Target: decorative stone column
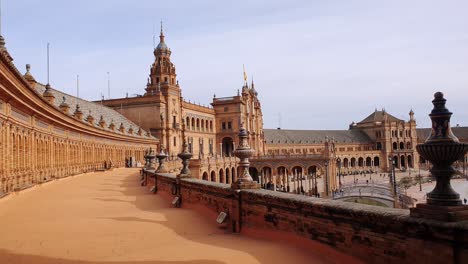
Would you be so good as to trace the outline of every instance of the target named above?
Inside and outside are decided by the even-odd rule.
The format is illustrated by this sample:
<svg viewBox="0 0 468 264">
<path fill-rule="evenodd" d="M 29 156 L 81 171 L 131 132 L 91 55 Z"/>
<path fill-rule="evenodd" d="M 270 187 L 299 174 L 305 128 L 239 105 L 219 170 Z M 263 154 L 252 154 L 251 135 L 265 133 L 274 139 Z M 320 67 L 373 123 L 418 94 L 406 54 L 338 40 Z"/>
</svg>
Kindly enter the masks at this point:
<svg viewBox="0 0 468 264">
<path fill-rule="evenodd" d="M 231 188 L 236 189 L 256 189 L 260 188 L 260 185 L 254 181 L 249 173 L 249 164 L 250 166 L 249 158 L 253 155 L 254 151 L 250 147 L 248 143 L 248 133 L 246 129 L 242 126 L 238 135 L 239 139 L 239 144 L 235 151 L 234 150 L 234 155 L 240 159 L 239 165 L 240 169 L 240 173 L 237 178 L 236 182 L 232 183 Z"/>
<path fill-rule="evenodd" d="M 431 192 L 427 194 L 427 204 L 419 204 L 411 210 L 411 216 L 427 218 L 444 221 L 459 221 L 468 220 L 468 206 L 462 205 L 459 194 L 454 191 L 450 183 L 450 180 L 455 171 L 452 166 L 453 163 L 463 157 L 468 150 L 468 144 L 460 143 L 458 139 L 452 132 L 450 126 L 450 119 L 452 114 L 445 106 L 446 100 L 441 92 L 434 93 L 433 103 L 434 107 L 430 115 L 432 123 L 432 130 L 430 135 L 424 144 L 417 145 L 417 150 L 420 155 L 433 164 L 433 168 L 430 171 L 436 179 L 436 186 Z"/>
<path fill-rule="evenodd" d="M 154 166 L 153 165 L 153 160 L 155 159 L 155 155 L 154 152 L 151 147 L 150 148 L 144 157 L 147 162 L 145 167 L 145 171 L 143 171 L 143 178 L 141 182 L 141 186 L 146 186 L 148 181 L 148 173 L 147 171 L 151 170 L 155 170 Z"/>
<path fill-rule="evenodd" d="M 179 178 L 184 178 L 191 177 L 191 172 L 189 169 L 189 160 L 192 158 L 193 154 L 189 152 L 188 147 L 188 146 L 185 135 L 185 122 L 186 121 L 182 120 L 182 138 L 183 142 L 182 146 L 183 148 L 182 152 L 178 154 L 178 157 L 183 160 L 182 161 L 183 168 L 182 168 L 180 173 L 176 176 Z"/>
<path fill-rule="evenodd" d="M 156 157 L 154 152 L 150 146 L 150 148 L 149 150 L 144 157 L 147 161 L 145 168 L 147 170 L 155 170 L 155 166 L 154 168 L 153 163 L 154 165 L 153 161 L 155 158 Z"/>
</svg>

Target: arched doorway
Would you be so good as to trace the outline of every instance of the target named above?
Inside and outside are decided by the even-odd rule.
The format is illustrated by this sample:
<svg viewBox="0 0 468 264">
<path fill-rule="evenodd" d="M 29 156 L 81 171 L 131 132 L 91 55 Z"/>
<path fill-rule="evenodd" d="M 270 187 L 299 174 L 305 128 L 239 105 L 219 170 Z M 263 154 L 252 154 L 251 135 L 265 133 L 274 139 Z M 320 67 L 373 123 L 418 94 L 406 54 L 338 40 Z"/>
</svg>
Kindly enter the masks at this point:
<svg viewBox="0 0 468 264">
<path fill-rule="evenodd" d="M 211 174 L 211 182 L 216 182 L 216 175 L 215 171 L 212 171 Z"/>
<path fill-rule="evenodd" d="M 231 170 L 231 175 L 232 181 L 230 182 L 234 183 L 235 181 L 235 170 L 234 166 Z"/>
<path fill-rule="evenodd" d="M 405 168 L 406 167 L 405 156 L 402 155 L 400 158 L 400 168 Z"/>
<path fill-rule="evenodd" d="M 283 166 L 281 166 L 277 168 L 277 175 L 282 176 L 286 175 L 287 173 L 287 171 L 285 167 Z"/>
<path fill-rule="evenodd" d="M 361 157 L 359 157 L 358 160 L 358 167 L 363 167 L 364 165 L 364 159 Z"/>
<path fill-rule="evenodd" d="M 251 176 L 254 181 L 259 182 L 258 171 L 255 167 L 250 167 L 249 170 L 249 172 Z"/>
<path fill-rule="evenodd" d="M 229 168 L 226 168 L 225 172 L 226 178 L 226 183 L 229 184 L 230 182 L 230 178 L 231 180 L 230 176 L 230 172 Z"/>
<path fill-rule="evenodd" d="M 204 180 L 208 181 L 208 173 L 206 172 L 204 172 L 202 178 Z"/>
<path fill-rule="evenodd" d="M 309 193 L 316 195 L 318 191 L 317 182 L 317 167 L 315 166 L 310 166 L 307 171 L 309 180 L 308 185 Z M 346 161 L 348 160 L 346 159 L 345 159 Z"/>
<path fill-rule="evenodd" d="M 355 167 L 356 165 L 356 160 L 353 156 L 353 158 L 351 158 L 351 167 Z"/>
<path fill-rule="evenodd" d="M 225 170 L 221 169 L 219 171 L 219 182 L 221 183 L 225 183 L 224 175 L 224 171 Z"/>
<path fill-rule="evenodd" d="M 344 168 L 348 168 L 349 166 L 349 162 L 348 158 L 344 158 L 343 161 L 343 166 Z"/>
<path fill-rule="evenodd" d="M 409 168 L 413 168 L 413 162 L 412 157 L 413 156 L 409 155 L 407 157 L 407 163 Z"/>
<path fill-rule="evenodd" d="M 232 156 L 233 146 L 233 141 L 231 137 L 226 137 L 222 139 L 222 151 L 223 155 L 228 157 Z"/>
<path fill-rule="evenodd" d="M 367 167 L 371 167 L 372 163 L 371 165 L 372 162 L 372 159 L 369 157 L 367 157 L 366 160 L 366 165 Z"/>
<path fill-rule="evenodd" d="M 394 164 L 395 168 L 400 168 L 399 165 L 399 160 L 398 156 L 394 156 L 393 159 Z"/>
<path fill-rule="evenodd" d="M 380 162 L 379 157 L 375 156 L 374 159 L 374 165 L 375 167 L 379 167 L 380 166 Z"/>
</svg>

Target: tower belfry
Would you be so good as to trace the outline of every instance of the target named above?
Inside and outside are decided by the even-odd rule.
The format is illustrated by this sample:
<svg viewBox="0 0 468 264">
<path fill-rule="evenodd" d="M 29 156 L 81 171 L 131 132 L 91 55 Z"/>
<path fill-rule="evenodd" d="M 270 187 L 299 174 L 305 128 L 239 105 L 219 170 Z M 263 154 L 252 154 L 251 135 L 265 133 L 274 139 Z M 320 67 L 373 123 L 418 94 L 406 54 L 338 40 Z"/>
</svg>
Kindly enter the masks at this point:
<svg viewBox="0 0 468 264">
<path fill-rule="evenodd" d="M 149 79 L 146 90 L 146 95 L 150 96 L 153 95 L 157 95 L 158 92 L 165 91 L 170 87 L 176 88 L 177 86 L 176 74 L 176 70 L 174 64 L 170 61 L 171 51 L 165 42 L 165 38 L 163 30 L 163 25 L 161 20 L 160 37 L 159 35 L 160 41 L 154 50 L 154 54 L 155 58 L 154 62 L 151 67 Z"/>
</svg>

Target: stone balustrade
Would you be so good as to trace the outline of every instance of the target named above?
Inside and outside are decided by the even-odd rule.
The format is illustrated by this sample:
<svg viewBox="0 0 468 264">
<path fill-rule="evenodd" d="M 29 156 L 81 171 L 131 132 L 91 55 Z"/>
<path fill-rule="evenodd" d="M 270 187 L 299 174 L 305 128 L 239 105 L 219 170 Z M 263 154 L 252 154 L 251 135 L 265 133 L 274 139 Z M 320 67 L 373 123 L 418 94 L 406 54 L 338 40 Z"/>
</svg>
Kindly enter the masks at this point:
<svg viewBox="0 0 468 264">
<path fill-rule="evenodd" d="M 234 190 L 227 184 L 209 182 L 191 178 L 181 179 L 180 190 L 182 205 L 202 205 L 217 213 L 224 212 L 228 214 L 228 220 L 227 227 L 235 232 L 240 232 L 244 229 L 250 229 L 285 232 L 315 240 L 328 245 L 372 263 L 468 263 L 468 222 L 449 223 L 411 217 L 408 210 L 386 208 L 350 203 L 258 189 L 254 190 Z M 172 174 L 155 174 L 151 172 L 145 172 L 155 176 L 159 191 L 170 195 L 173 187 L 176 183 L 176 177 Z M 148 185 L 154 186 L 154 181 Z"/>
</svg>

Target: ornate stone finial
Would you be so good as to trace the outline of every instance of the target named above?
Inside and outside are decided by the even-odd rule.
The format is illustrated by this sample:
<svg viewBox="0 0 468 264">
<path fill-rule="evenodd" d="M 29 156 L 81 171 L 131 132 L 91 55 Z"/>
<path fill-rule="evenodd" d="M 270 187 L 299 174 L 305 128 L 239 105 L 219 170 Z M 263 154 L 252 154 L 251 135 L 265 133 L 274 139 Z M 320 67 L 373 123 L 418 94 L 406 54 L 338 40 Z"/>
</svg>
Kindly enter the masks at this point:
<svg viewBox="0 0 468 264">
<path fill-rule="evenodd" d="M 411 215 L 417 217 L 424 217 L 447 221 L 455 221 L 468 220 L 468 206 L 463 206 L 459 194 L 454 191 L 450 183 L 450 180 L 455 171 L 451 165 L 465 155 L 468 150 L 468 144 L 459 142 L 458 138 L 452 133 L 450 126 L 450 119 L 452 114 L 445 106 L 446 100 L 441 92 L 434 93 L 433 103 L 434 107 L 429 115 L 432 122 L 432 128 L 431 133 L 425 143 L 417 145 L 416 149 L 421 156 L 432 163 L 433 167 L 430 171 L 437 181 L 434 190 L 427 194 L 427 204 L 418 204 L 416 208 L 411 211 Z"/>
<path fill-rule="evenodd" d="M 115 129 L 115 125 L 113 119 L 112 119 L 110 124 L 108 128 L 114 131 Z"/>
<path fill-rule="evenodd" d="M 37 82 L 36 81 L 35 79 L 30 72 L 31 67 L 30 64 L 26 64 L 26 74 L 25 72 L 24 77 L 28 82 L 33 83 Z"/>
<path fill-rule="evenodd" d="M 431 119 L 432 123 L 432 128 L 430 136 L 427 138 L 426 142 L 459 142 L 458 138 L 453 134 L 450 125 L 450 120 L 452 113 L 445 107 L 446 99 L 442 96 L 444 96 L 442 92 L 438 92 L 434 94 L 434 99 L 432 102 L 434 107 L 429 115 Z"/>
<path fill-rule="evenodd" d="M 66 114 L 68 114 L 69 108 L 70 108 L 68 104 L 66 102 L 66 97 L 64 96 L 61 98 L 63 99 L 61 105 L 60 103 L 59 107 L 62 111 L 63 112 Z"/>
<path fill-rule="evenodd" d="M 94 125 L 94 118 L 91 114 L 91 110 L 89 110 L 89 113 L 86 119 L 86 121 L 92 125 Z"/>
<path fill-rule="evenodd" d="M 55 97 L 56 96 L 52 93 L 50 84 L 46 84 L 44 94 L 43 92 L 43 97 L 51 104 L 53 104 Z"/>
<path fill-rule="evenodd" d="M 181 171 L 177 176 L 178 178 L 189 177 L 191 176 L 191 173 L 189 169 L 189 160 L 192 158 L 193 154 L 189 152 L 187 141 L 185 135 L 185 129 L 186 129 L 185 125 L 185 121 L 186 120 L 182 119 L 182 145 L 183 149 L 181 153 L 178 154 L 178 157 L 183 160 L 182 161 L 183 167 Z"/>
<path fill-rule="evenodd" d="M 249 173 L 249 168 L 250 164 L 249 159 L 255 151 L 250 148 L 248 141 L 249 134 L 248 133 L 244 126 L 244 124 L 242 121 L 240 130 L 238 135 L 239 139 L 239 144 L 235 151 L 234 150 L 234 155 L 240 159 L 239 165 L 240 169 L 240 174 L 237 179 L 237 181 L 232 183 L 231 188 L 236 189 L 256 189 L 260 188 L 260 185 L 254 181 Z"/>
<path fill-rule="evenodd" d="M 103 117 L 103 115 L 100 116 L 99 124 L 103 129 L 105 126 L 105 121 Z"/>
<path fill-rule="evenodd" d="M 152 165 L 154 164 L 153 161 L 155 158 L 156 157 L 154 152 L 152 148 L 150 146 L 150 149 L 146 151 L 146 153 L 144 157 L 146 161 L 146 164 L 145 169 L 148 170 L 153 170 L 156 168 Z"/>
<path fill-rule="evenodd" d="M 164 163 L 166 159 L 169 156 L 165 153 L 165 149 L 164 145 L 161 145 L 160 147 L 160 151 L 156 156 L 158 160 L 159 164 L 159 165 L 156 171 L 158 173 L 166 173 L 170 171 L 166 168 L 166 167 Z"/>
<path fill-rule="evenodd" d="M 74 117 L 80 120 L 82 119 L 83 114 L 80 108 L 79 104 L 77 104 L 73 115 Z"/>
</svg>

